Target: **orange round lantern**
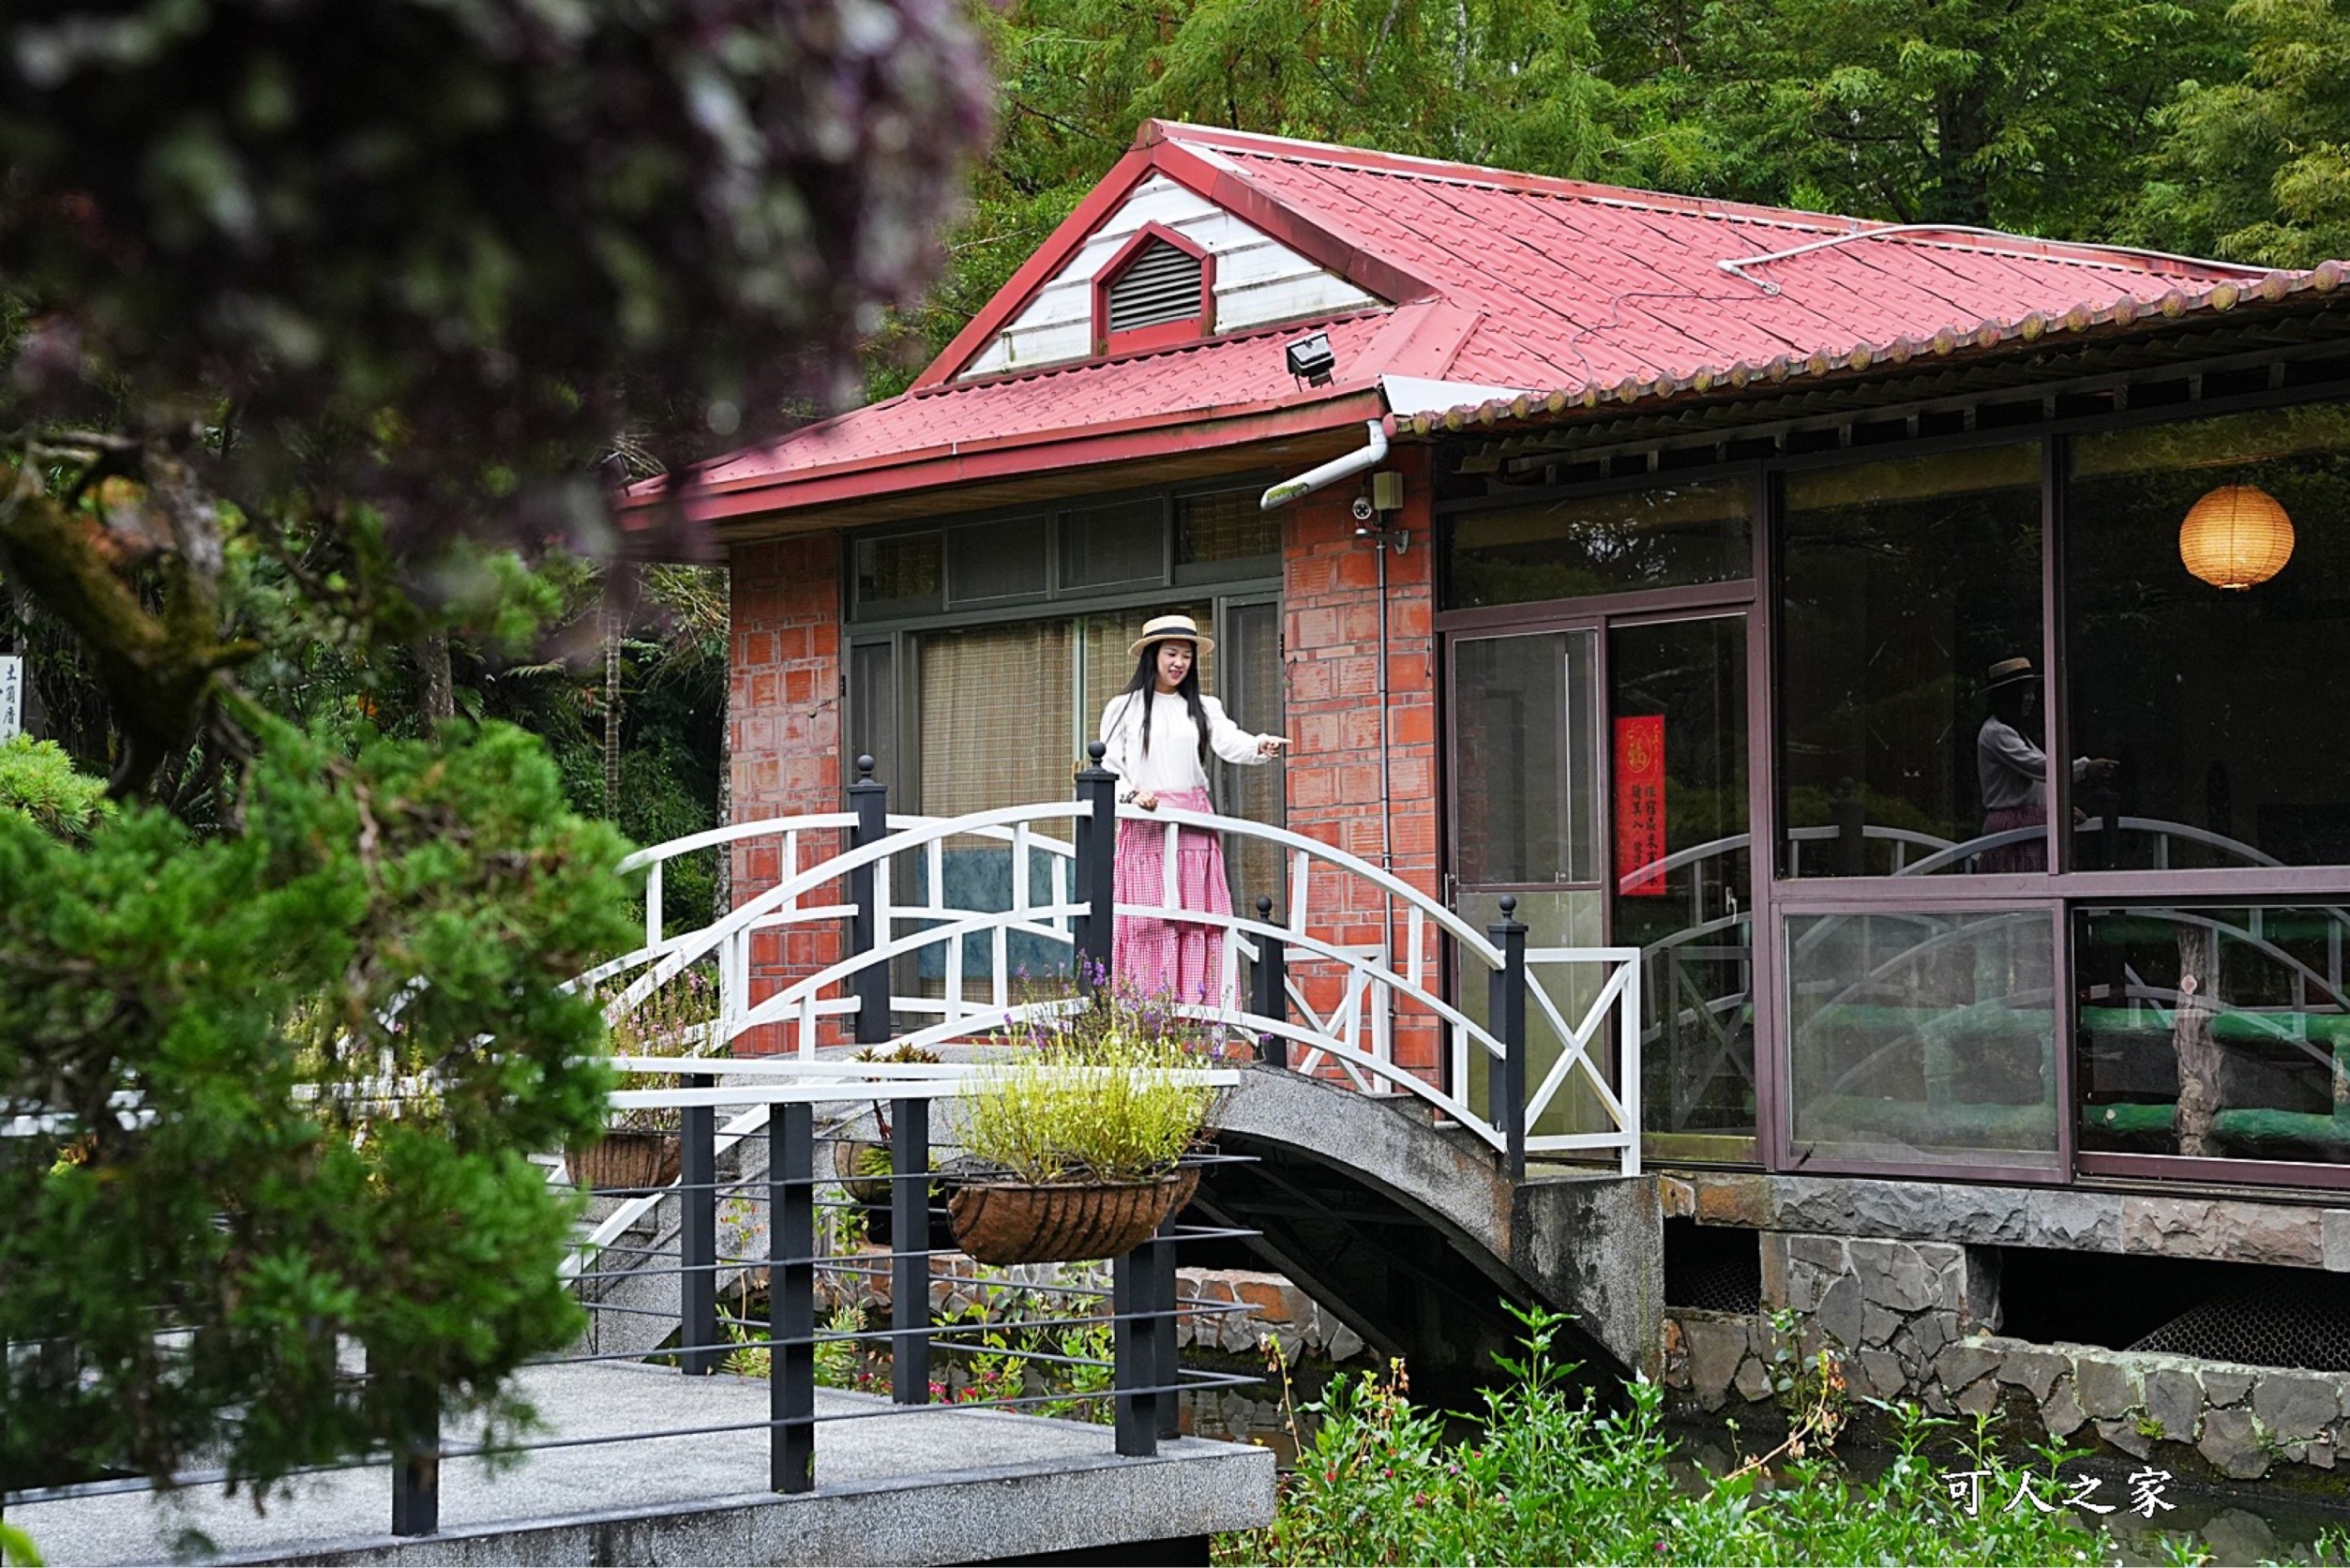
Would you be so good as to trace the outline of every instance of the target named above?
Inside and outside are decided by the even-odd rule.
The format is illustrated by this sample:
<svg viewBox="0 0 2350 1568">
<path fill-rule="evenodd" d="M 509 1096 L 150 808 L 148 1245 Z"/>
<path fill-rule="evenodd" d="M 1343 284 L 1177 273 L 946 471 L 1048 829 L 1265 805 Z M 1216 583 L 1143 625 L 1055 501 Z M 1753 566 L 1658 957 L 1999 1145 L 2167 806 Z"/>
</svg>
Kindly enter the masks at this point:
<svg viewBox="0 0 2350 1568">
<path fill-rule="evenodd" d="M 2237 485 L 2215 488 L 2193 505 L 2181 525 L 2178 548 L 2183 564 L 2194 577 L 2222 589 L 2242 591 L 2275 577 L 2289 561 L 2295 543 L 2294 530 L 2284 508 L 2271 496 L 2256 487 Z"/>
</svg>

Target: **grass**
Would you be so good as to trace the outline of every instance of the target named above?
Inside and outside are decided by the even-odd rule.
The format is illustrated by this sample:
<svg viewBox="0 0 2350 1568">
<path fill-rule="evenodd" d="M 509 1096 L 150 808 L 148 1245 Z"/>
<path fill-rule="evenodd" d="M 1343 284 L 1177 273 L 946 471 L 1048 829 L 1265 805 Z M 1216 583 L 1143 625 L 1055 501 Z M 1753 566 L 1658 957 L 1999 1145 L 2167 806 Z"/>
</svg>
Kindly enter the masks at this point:
<svg viewBox="0 0 2350 1568">
<path fill-rule="evenodd" d="M 1276 1521 L 1268 1529 L 1220 1539 L 1218 1564 L 1587 1563 L 2097 1563 L 2116 1561 L 2117 1541 L 2070 1509 L 2002 1508 L 2023 1485 L 2042 1500 L 2063 1500 L 2071 1488 L 2056 1475 L 2065 1452 L 2046 1447 L 2027 1465 L 2011 1465 L 1994 1449 L 1987 1426 L 1966 1427 L 1910 1410 L 1895 1410 L 1896 1455 L 1877 1480 L 1860 1483 L 1815 1449 L 1769 1472 L 1751 1465 L 1692 1492 L 1673 1481 L 1673 1445 L 1662 1421 L 1662 1391 L 1645 1380 L 1629 1386 L 1627 1409 L 1604 1410 L 1567 1382 L 1571 1367 L 1552 1355 L 1561 1318 L 1528 1315 L 1525 1356 L 1503 1362 L 1507 1384 L 1487 1394 L 1480 1441 L 1447 1443 L 1442 1413 L 1414 1406 L 1399 1371 L 1341 1379 L 1313 1409 L 1320 1422 L 1283 1485 Z M 1970 1517 L 1951 1496 L 1946 1471 L 1981 1470 L 1982 1504 Z M 2140 1545 L 2193 1562 L 2192 1541 L 2172 1535 Z M 1955 1439 L 1964 1462 L 1930 1459 L 1926 1448 Z M 2350 1539 L 2320 1544 L 2338 1560 Z"/>
</svg>

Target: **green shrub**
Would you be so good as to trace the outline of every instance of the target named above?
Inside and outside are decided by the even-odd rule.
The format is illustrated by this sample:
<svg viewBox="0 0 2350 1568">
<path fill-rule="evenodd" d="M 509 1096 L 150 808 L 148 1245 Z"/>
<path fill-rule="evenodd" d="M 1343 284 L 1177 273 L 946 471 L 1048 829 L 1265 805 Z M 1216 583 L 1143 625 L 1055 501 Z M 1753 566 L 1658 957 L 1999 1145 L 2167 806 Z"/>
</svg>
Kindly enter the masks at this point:
<svg viewBox="0 0 2350 1568">
<path fill-rule="evenodd" d="M 108 809 L 105 781 L 76 772 L 68 755 L 54 743 L 21 735 L 0 743 L 0 811 L 19 814 L 50 834 L 71 838 L 83 837 Z"/>
<path fill-rule="evenodd" d="M 1040 1184 L 1077 1181 L 1132 1182 L 1162 1176 L 1200 1138 L 1219 1101 L 1218 1092 L 1200 1083 L 1193 1071 L 1205 1063 L 1178 1046 L 1106 1027 L 1047 1054 L 1030 1054 L 983 1069 L 970 1096 L 960 1102 L 958 1140 L 973 1156 L 1009 1170 L 1019 1181 Z"/>
</svg>

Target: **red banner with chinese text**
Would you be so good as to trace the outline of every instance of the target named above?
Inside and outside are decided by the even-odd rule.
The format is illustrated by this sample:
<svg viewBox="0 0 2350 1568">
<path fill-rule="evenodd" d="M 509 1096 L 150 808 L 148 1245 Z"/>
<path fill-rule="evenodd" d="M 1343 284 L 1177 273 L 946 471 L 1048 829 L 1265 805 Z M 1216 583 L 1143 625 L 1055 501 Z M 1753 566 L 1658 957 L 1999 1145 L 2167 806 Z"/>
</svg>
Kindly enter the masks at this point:
<svg viewBox="0 0 2350 1568">
<path fill-rule="evenodd" d="M 1619 717 L 1615 721 L 1614 770 L 1616 867 L 1619 892 L 1627 897 L 1664 896 L 1667 891 L 1665 875 L 1660 871 L 1635 875 L 1664 858 L 1666 852 L 1665 737 L 1663 715 Z"/>
</svg>

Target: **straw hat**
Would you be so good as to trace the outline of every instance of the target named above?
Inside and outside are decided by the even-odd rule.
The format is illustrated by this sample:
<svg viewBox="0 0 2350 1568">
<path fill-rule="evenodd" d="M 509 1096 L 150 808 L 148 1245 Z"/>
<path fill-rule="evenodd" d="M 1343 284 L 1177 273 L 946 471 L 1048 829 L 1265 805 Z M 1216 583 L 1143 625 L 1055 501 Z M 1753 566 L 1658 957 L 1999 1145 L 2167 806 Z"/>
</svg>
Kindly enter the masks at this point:
<svg viewBox="0 0 2350 1568">
<path fill-rule="evenodd" d="M 2029 657 L 2013 657 L 1995 662 L 1987 671 L 1984 686 L 1986 692 L 2019 683 L 2038 680 Z"/>
<path fill-rule="evenodd" d="M 1178 613 L 1158 616 L 1146 623 L 1141 634 L 1129 647 L 1129 656 L 1138 656 L 1146 647 L 1164 641 L 1185 641 L 1195 644 L 1197 651 L 1203 654 L 1213 650 L 1213 641 L 1201 634 L 1193 617 Z"/>
</svg>

